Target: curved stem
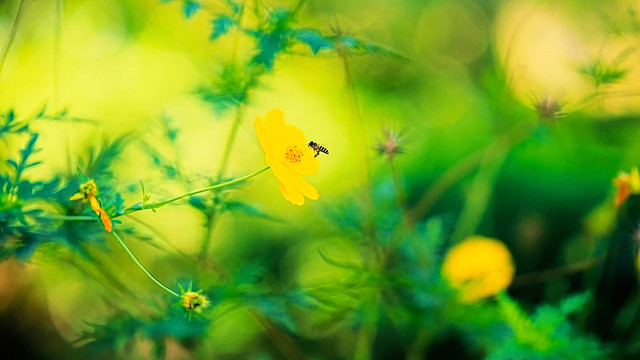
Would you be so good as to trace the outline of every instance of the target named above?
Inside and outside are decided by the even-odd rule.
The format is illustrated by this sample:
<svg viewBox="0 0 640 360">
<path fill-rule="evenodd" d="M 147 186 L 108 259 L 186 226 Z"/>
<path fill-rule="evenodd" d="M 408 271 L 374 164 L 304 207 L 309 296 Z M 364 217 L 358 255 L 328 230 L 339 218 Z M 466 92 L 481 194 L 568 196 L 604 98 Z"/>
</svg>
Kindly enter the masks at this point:
<svg viewBox="0 0 640 360">
<path fill-rule="evenodd" d="M 113 216 L 114 219 L 120 216 L 143 210 L 152 209 L 156 209 L 179 200 L 188 197 L 201 193 L 221 188 L 235 184 L 249 179 L 269 169 L 269 166 L 251 174 L 232 180 L 214 185 L 204 188 L 196 190 L 162 201 L 158 203 L 148 204 L 138 204 L 125 210 L 123 214 Z"/>
<path fill-rule="evenodd" d="M 181 296 L 163 284 L 152 275 L 140 262 L 117 234 L 115 231 L 112 234 L 136 264 L 150 279 L 164 290 L 176 297 L 180 298 Z"/>
<path fill-rule="evenodd" d="M 15 37 L 19 24 L 22 18 L 25 0 L 21 0 L 18 9 L 8 36 L 0 53 L 0 74 L 1 74 L 7 55 Z"/>
</svg>

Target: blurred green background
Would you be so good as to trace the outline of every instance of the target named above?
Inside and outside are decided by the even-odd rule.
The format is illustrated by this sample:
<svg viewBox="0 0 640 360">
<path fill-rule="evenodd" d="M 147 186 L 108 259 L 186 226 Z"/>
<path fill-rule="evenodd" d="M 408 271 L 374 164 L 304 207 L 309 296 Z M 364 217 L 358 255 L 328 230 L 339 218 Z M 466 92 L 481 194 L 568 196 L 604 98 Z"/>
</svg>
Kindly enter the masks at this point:
<svg viewBox="0 0 640 360">
<path fill-rule="evenodd" d="M 638 80 L 640 27 L 637 1 L 432 0 L 364 1 L 119 0 L 106 2 L 75 0 L 1 0 L 0 6 L 0 127 L 0 153 L 4 159 L 17 159 L 33 133 L 38 133 L 36 161 L 22 176 L 32 182 L 59 179 L 51 196 L 37 195 L 35 189 L 24 201 L 12 202 L 7 186 L 3 188 L 0 278 L 0 320 L 4 345 L 20 348 L 28 358 L 158 358 L 479 359 L 635 358 L 640 354 L 636 246 L 640 202 L 633 195 L 618 209 L 612 179 L 640 163 Z M 51 221 L 32 213 L 19 225 L 17 216 L 34 209 L 73 216 L 92 213 L 66 199 L 78 190 L 77 168 L 97 181 L 110 215 L 141 201 L 140 181 L 153 202 L 254 172 L 266 166 L 252 121 L 274 107 L 284 110 L 286 120 L 331 151 L 320 155 L 320 171 L 306 179 L 318 189 L 321 198 L 298 207 L 284 200 L 270 171 L 229 190 L 202 195 L 161 209 L 123 216 L 116 228 L 142 263 L 169 288 L 193 284 L 210 298 L 211 306 L 190 320 L 143 274 L 98 223 Z M 500 239 L 512 253 L 516 276 L 507 297 L 461 305 L 440 275 L 441 260 L 451 246 L 474 234 Z M 2 162 L 0 169 L 8 184 L 14 176 L 10 163 Z M 400 147 L 397 155 L 379 151 L 391 141 Z"/>
</svg>

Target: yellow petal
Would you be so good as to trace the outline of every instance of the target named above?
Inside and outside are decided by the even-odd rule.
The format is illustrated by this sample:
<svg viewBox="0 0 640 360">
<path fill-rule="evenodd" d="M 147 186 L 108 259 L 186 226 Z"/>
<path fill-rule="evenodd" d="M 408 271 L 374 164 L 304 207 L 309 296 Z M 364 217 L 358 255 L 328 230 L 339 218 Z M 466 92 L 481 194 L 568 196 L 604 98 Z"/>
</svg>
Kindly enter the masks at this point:
<svg viewBox="0 0 640 360">
<path fill-rule="evenodd" d="M 89 199 L 90 206 L 98 216 L 99 215 L 102 210 L 100 202 L 96 197 L 92 196 L 90 196 Z"/>
<path fill-rule="evenodd" d="M 291 171 L 287 171 L 285 167 L 281 162 L 275 161 L 269 156 L 267 161 L 277 179 L 289 187 L 293 187 L 293 183 L 291 177 Z"/>
<path fill-rule="evenodd" d="M 109 232 L 111 232 L 113 228 L 113 226 L 111 220 L 107 214 L 103 209 L 100 209 L 99 215 L 105 229 L 106 230 Z"/>
<path fill-rule="evenodd" d="M 294 171 L 290 169 L 286 169 L 289 173 L 289 177 L 293 185 L 299 191 L 305 196 L 313 200 L 318 200 L 319 196 L 317 189 L 314 187 L 304 179 L 299 174 Z"/>
<path fill-rule="evenodd" d="M 258 116 L 254 121 L 254 125 L 256 132 L 260 145 L 265 153 L 270 152 L 271 152 L 271 145 L 266 132 L 265 125 L 261 117 Z"/>
<path fill-rule="evenodd" d="M 304 204 L 304 196 L 299 192 L 294 187 L 283 184 L 285 183 L 279 182 L 280 189 L 282 194 L 285 199 L 296 205 L 300 206 Z"/>
<path fill-rule="evenodd" d="M 266 114 L 265 121 L 265 129 L 266 137 L 270 147 L 270 150 L 276 152 L 279 157 L 281 152 L 284 157 L 284 149 L 286 145 L 285 130 L 286 125 L 284 119 L 284 113 L 279 109 L 272 109 Z"/>
<path fill-rule="evenodd" d="M 84 198 L 84 195 L 81 193 L 78 193 L 74 194 L 71 198 L 70 196 L 70 200 L 79 200 Z"/>
<path fill-rule="evenodd" d="M 285 141 L 287 146 L 291 146 L 296 145 L 300 146 L 302 145 L 307 146 L 306 140 L 304 134 L 301 129 L 297 128 L 296 126 L 287 124 L 283 130 L 283 138 Z"/>
<path fill-rule="evenodd" d="M 303 195 L 309 195 L 313 196 L 315 191 L 316 198 L 313 200 L 317 199 L 317 191 L 308 183 L 306 188 L 303 183 L 299 188 L 298 180 L 293 178 L 296 176 L 306 183 L 300 176 L 280 163 L 276 163 L 271 167 L 274 174 L 279 181 L 281 186 L 281 190 L 286 199 L 297 205 L 301 205 L 304 203 L 304 199 Z M 311 186 L 311 189 L 307 188 Z"/>
</svg>

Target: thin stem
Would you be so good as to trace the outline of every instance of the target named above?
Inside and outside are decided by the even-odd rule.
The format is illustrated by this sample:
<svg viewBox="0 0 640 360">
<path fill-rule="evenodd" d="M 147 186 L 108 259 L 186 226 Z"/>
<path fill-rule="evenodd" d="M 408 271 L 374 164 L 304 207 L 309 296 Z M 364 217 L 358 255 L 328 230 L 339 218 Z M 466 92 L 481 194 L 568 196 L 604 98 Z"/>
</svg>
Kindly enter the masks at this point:
<svg viewBox="0 0 640 360">
<path fill-rule="evenodd" d="M 60 59 L 61 37 L 61 25 L 63 13 L 63 0 L 56 0 L 55 11 L 54 34 L 53 57 L 53 62 L 52 81 L 53 85 L 52 90 L 52 109 L 57 112 L 60 102 Z M 67 118 L 64 119 L 65 129 L 65 134 L 64 143 L 66 156 L 67 170 L 69 174 L 73 174 L 72 155 L 70 141 L 72 130 L 71 120 Z"/>
<path fill-rule="evenodd" d="M 176 297 L 180 298 L 181 296 L 163 284 L 152 275 L 140 262 L 117 234 L 115 231 L 112 234 L 136 264 L 150 279 L 164 290 Z"/>
<path fill-rule="evenodd" d="M 617 255 L 626 250 L 637 242 L 634 240 L 610 251 L 593 258 L 587 259 L 563 266 L 558 268 L 520 275 L 515 278 L 511 286 L 513 288 L 532 285 L 580 272 L 585 271 L 601 263 L 607 259 Z"/>
<path fill-rule="evenodd" d="M 396 165 L 395 160 L 391 159 L 389 163 L 391 170 L 398 204 L 405 213 L 408 211 L 406 196 L 400 175 Z"/>
<path fill-rule="evenodd" d="M 297 347 L 293 339 L 276 324 L 261 313 L 255 309 L 250 309 L 253 315 L 256 319 L 263 327 L 267 335 L 280 351 L 285 358 L 295 360 L 306 358 L 302 350 Z"/>
<path fill-rule="evenodd" d="M 422 216 L 426 215 L 447 190 L 483 163 L 487 163 L 498 157 L 502 156 L 502 152 L 495 152 L 496 145 L 502 147 L 509 149 L 514 147 L 529 137 L 534 128 L 529 123 L 522 126 L 516 126 L 486 148 L 477 151 L 460 160 L 444 172 L 439 178 L 420 199 L 411 211 L 409 218 L 413 222 L 418 221 Z"/>
<path fill-rule="evenodd" d="M 220 181 L 224 175 L 224 173 L 226 170 L 232 149 L 235 142 L 235 139 L 241 123 L 244 111 L 243 110 L 243 106 L 244 105 L 240 104 L 237 109 L 235 118 L 229 133 L 221 161 L 220 166 L 217 177 L 217 181 Z"/>
<path fill-rule="evenodd" d="M 292 17 L 292 18 L 296 16 L 299 11 L 301 10 L 304 5 L 306 1 L 307 0 L 299 0 L 295 7 L 293 9 L 290 16 Z"/>
<path fill-rule="evenodd" d="M 61 31 L 61 22 L 63 7 L 62 0 L 56 0 L 55 9 L 54 35 L 53 58 L 53 98 L 52 100 L 53 110 L 57 110 L 58 105 L 59 87 L 59 66 L 60 63 L 59 58 L 60 53 Z"/>
<path fill-rule="evenodd" d="M 206 260 L 206 256 L 209 250 L 210 242 L 211 242 L 211 238 L 215 229 L 216 209 L 214 204 L 214 208 L 210 210 L 210 212 L 206 214 L 206 228 L 205 233 L 203 236 L 202 242 L 200 247 L 199 258 L 202 263 Z"/>
<path fill-rule="evenodd" d="M 116 218 L 120 216 L 143 210 L 156 209 L 179 200 L 188 197 L 204 192 L 210 191 L 232 185 L 249 179 L 269 169 L 269 167 L 265 167 L 265 168 L 251 174 L 232 180 L 189 192 L 169 199 L 158 203 L 148 204 L 139 204 L 135 207 L 131 207 L 125 210 L 123 214 L 114 216 L 113 218 Z"/>
<path fill-rule="evenodd" d="M 355 352 L 353 358 L 356 360 L 367 360 L 372 358 L 371 350 L 378 331 L 377 324 L 381 315 L 380 290 L 377 289 L 370 303 L 364 306 L 363 311 L 366 317 L 359 329 L 355 346 Z"/>
<path fill-rule="evenodd" d="M 53 220 L 72 221 L 98 221 L 99 219 L 98 217 L 86 216 L 61 215 L 54 214 L 47 214 L 40 216 L 42 217 Z"/>
<path fill-rule="evenodd" d="M 2 73 L 3 67 L 10 48 L 13 43 L 19 24 L 22 18 L 25 0 L 21 0 L 19 4 L 18 10 L 15 17 L 11 28 L 7 38 L 2 49 L 0 53 L 0 76 Z"/>
<path fill-rule="evenodd" d="M 346 85 L 350 99 L 353 113 L 358 122 L 360 135 L 356 138 L 362 138 L 362 134 L 366 134 L 366 129 L 359 106 L 355 84 L 350 66 L 348 50 L 341 46 L 337 50 L 339 56 L 342 62 Z M 373 212 L 374 204 L 372 192 L 373 190 L 373 184 L 369 159 L 367 155 L 367 148 L 366 143 L 362 143 L 364 148 L 362 163 L 365 165 L 366 187 L 364 197 L 367 215 L 366 218 L 366 231 L 372 241 L 377 237 L 376 232 L 374 216 Z M 341 31 L 338 29 L 337 31 L 339 36 Z"/>
</svg>

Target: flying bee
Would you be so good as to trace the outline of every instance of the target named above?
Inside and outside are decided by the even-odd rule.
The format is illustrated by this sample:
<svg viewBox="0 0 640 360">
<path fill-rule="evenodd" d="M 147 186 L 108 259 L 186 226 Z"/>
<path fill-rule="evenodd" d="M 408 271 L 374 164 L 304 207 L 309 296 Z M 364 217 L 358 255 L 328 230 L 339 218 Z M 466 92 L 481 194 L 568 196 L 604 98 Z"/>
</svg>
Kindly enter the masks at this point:
<svg viewBox="0 0 640 360">
<path fill-rule="evenodd" d="M 328 149 L 325 147 L 313 141 L 308 142 L 308 146 L 312 148 L 312 149 L 317 153 L 313 156 L 316 157 L 320 154 L 320 152 L 324 153 L 328 155 L 329 153 Z"/>
</svg>

